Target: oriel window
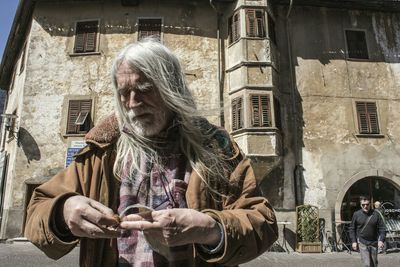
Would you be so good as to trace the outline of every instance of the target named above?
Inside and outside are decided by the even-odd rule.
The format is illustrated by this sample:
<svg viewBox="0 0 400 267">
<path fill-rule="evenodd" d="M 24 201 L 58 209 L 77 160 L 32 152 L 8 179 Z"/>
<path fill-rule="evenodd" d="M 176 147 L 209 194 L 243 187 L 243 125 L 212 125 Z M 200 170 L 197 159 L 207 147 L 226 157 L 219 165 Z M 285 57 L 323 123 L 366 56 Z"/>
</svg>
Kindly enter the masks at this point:
<svg viewBox="0 0 400 267">
<path fill-rule="evenodd" d="M 240 16 L 239 11 L 236 11 L 233 15 L 233 16 L 229 18 L 228 24 L 229 26 L 228 31 L 229 39 L 229 43 L 232 43 L 236 41 L 240 38 Z"/>
<path fill-rule="evenodd" d="M 250 10 L 246 10 L 246 32 L 248 37 L 259 37 L 261 38 L 266 37 L 265 28 L 265 21 L 264 10 L 258 10 L 248 9 Z"/>
</svg>

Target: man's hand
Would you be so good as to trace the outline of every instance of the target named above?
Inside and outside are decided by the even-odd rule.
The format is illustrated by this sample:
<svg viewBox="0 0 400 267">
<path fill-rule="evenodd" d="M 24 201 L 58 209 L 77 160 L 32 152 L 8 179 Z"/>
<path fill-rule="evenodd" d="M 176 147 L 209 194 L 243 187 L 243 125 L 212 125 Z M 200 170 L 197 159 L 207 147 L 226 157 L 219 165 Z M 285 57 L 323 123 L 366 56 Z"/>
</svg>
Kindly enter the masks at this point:
<svg viewBox="0 0 400 267">
<path fill-rule="evenodd" d="M 110 227 L 118 225 L 117 218 L 113 217 L 114 213 L 111 209 L 98 202 L 83 196 L 72 196 L 65 201 L 63 208 L 63 214 L 66 225 L 74 235 L 79 237 L 100 238 L 114 238 L 118 236 L 118 232 L 109 228 Z"/>
<path fill-rule="evenodd" d="M 155 211 L 151 212 L 151 216 L 141 216 L 137 214 L 129 215 L 123 218 L 120 226 L 122 229 L 139 230 L 144 231 L 145 236 L 158 240 L 163 244 L 170 247 L 195 243 L 216 246 L 222 237 L 221 236 L 217 222 L 210 216 L 192 209 L 167 209 L 165 210 Z"/>
<path fill-rule="evenodd" d="M 353 242 L 352 245 L 353 250 L 356 251 L 358 250 L 358 244 L 355 242 Z"/>
<path fill-rule="evenodd" d="M 379 249 L 383 249 L 384 247 L 384 242 L 380 241 L 378 241 L 378 247 Z"/>
</svg>

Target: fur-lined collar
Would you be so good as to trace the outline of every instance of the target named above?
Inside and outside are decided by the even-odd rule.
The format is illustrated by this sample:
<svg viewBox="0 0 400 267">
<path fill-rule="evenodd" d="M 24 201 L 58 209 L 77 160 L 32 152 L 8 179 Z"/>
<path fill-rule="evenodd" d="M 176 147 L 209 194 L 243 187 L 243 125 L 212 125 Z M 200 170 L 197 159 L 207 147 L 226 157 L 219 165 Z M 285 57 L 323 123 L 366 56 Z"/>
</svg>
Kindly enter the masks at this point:
<svg viewBox="0 0 400 267">
<path fill-rule="evenodd" d="M 113 143 L 119 138 L 120 134 L 117 118 L 115 114 L 112 114 L 101 121 L 85 135 L 86 142 L 93 143 L 101 147 L 106 146 L 112 143 Z"/>
</svg>

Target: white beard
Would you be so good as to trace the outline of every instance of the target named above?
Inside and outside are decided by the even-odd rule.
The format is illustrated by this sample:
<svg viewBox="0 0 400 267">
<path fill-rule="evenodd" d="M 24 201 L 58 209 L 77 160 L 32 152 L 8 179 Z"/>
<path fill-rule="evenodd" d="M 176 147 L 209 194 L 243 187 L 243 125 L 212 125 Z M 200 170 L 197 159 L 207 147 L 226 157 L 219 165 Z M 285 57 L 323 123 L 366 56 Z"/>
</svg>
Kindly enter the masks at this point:
<svg viewBox="0 0 400 267">
<path fill-rule="evenodd" d="M 146 108 L 145 110 L 135 111 L 131 109 L 127 111 L 127 114 L 132 127 L 136 134 L 146 137 L 151 137 L 159 134 L 162 130 L 166 128 L 168 120 L 166 112 L 162 110 L 155 110 Z M 143 117 L 140 117 L 141 114 L 150 114 Z"/>
</svg>

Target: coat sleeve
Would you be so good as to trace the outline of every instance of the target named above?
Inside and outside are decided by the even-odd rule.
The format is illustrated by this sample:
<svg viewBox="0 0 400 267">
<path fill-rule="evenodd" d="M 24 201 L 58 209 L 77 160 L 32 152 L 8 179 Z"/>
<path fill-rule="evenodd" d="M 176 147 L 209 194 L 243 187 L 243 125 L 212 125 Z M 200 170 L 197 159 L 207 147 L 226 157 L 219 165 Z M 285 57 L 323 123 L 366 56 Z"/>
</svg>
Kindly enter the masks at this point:
<svg viewBox="0 0 400 267">
<path fill-rule="evenodd" d="M 57 211 L 56 209 L 62 201 L 71 196 L 79 194 L 82 194 L 79 178 L 81 172 L 78 169 L 78 165 L 74 160 L 69 166 L 69 167 L 63 170 L 46 182 L 35 189 L 29 204 L 27 211 L 27 217 L 25 231 L 25 235 L 31 242 L 45 253 L 49 257 L 57 260 L 72 250 L 78 242 L 78 238 L 71 236 L 62 239 L 55 234 L 52 226 L 54 223 L 54 217 Z"/>
<path fill-rule="evenodd" d="M 278 238 L 278 228 L 274 211 L 267 199 L 262 196 L 257 184 L 255 176 L 249 159 L 243 158 L 241 154 L 237 157 L 240 159 L 230 176 L 230 183 L 238 186 L 239 192 L 232 194 L 223 200 L 222 210 L 212 209 L 202 210 L 211 216 L 223 225 L 225 246 L 222 252 L 217 255 L 211 255 L 198 250 L 198 254 L 205 260 L 211 263 L 215 263 L 228 266 L 241 264 L 255 258 L 267 250 Z M 234 141 L 232 145 L 237 146 Z"/>
</svg>

